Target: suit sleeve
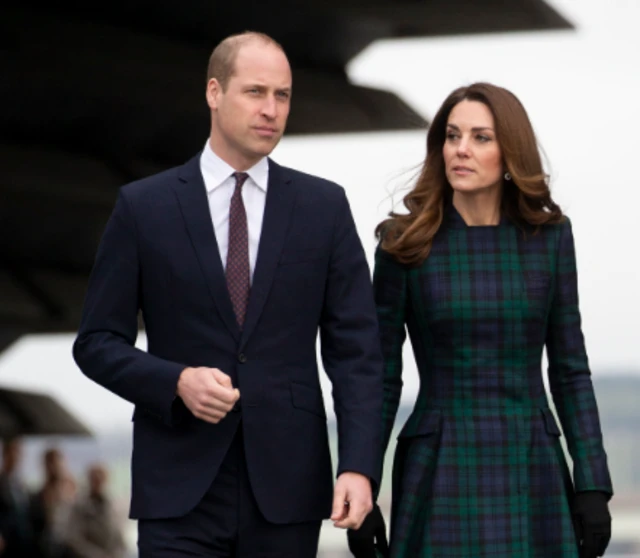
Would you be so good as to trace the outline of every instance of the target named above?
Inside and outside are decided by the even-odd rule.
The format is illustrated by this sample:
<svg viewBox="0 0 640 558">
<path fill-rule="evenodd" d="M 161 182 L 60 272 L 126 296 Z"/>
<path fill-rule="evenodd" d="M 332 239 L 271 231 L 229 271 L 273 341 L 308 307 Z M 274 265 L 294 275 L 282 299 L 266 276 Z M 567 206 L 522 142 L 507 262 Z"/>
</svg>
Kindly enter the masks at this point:
<svg viewBox="0 0 640 558">
<path fill-rule="evenodd" d="M 379 482 L 377 467 L 380 451 L 380 432 L 378 427 L 382 403 L 382 362 L 369 268 L 344 191 L 342 189 L 334 227 L 333 243 L 320 328 L 322 356 L 324 367 L 332 383 L 334 404 L 338 428 L 338 475 L 347 471 L 358 472 L 370 478 L 375 485 Z"/>
<path fill-rule="evenodd" d="M 376 308 L 380 331 L 380 339 L 383 355 L 384 364 L 383 387 L 383 404 L 381 424 L 383 451 L 379 465 L 380 472 L 382 472 L 385 453 L 389 443 L 399 405 L 403 385 L 402 376 L 403 363 L 402 358 L 402 350 L 406 337 L 405 321 L 406 317 L 407 293 L 406 269 L 391 256 L 379 247 L 376 251 L 373 282 Z"/>
<path fill-rule="evenodd" d="M 149 413 L 169 425 L 173 422 L 172 412 L 178 378 L 185 365 L 167 361 L 135 348 L 138 329 L 138 312 L 141 306 L 140 277 L 141 273 L 138 242 L 134 218 L 127 199 L 121 190 L 99 246 L 94 266 L 90 278 L 78 335 L 73 347 L 74 359 L 84 374 L 110 391 L 142 408 Z"/>
<path fill-rule="evenodd" d="M 576 491 L 597 490 L 612 494 L 612 487 L 602 437 L 598 412 L 581 325 L 578 301 L 577 274 L 574 241 L 570 222 L 567 220 L 560 228 L 554 289 L 549 318 L 546 343 L 549 365 L 549 381 L 552 395 L 567 441 L 568 449 L 573 461 L 574 473 L 573 477 Z"/>
</svg>

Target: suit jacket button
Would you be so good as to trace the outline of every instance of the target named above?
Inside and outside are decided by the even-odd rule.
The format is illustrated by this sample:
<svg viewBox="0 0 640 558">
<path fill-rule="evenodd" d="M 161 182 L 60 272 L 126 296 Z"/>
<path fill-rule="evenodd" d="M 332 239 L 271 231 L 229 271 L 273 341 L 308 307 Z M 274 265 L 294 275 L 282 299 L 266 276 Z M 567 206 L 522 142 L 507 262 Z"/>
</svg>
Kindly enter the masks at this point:
<svg viewBox="0 0 640 558">
<path fill-rule="evenodd" d="M 240 353 L 238 356 L 238 361 L 241 363 L 246 363 L 247 359 L 245 354 L 244 353 Z"/>
</svg>

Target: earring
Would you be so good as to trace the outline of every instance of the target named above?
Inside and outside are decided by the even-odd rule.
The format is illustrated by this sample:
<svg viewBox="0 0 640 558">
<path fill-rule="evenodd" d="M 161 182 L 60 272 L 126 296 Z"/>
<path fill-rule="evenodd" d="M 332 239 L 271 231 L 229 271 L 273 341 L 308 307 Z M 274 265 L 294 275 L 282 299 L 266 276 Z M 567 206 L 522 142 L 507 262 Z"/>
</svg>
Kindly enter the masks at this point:
<svg viewBox="0 0 640 558">
<path fill-rule="evenodd" d="M 510 173 L 505 171 L 504 178 L 506 181 L 510 181 L 512 178 Z"/>
</svg>

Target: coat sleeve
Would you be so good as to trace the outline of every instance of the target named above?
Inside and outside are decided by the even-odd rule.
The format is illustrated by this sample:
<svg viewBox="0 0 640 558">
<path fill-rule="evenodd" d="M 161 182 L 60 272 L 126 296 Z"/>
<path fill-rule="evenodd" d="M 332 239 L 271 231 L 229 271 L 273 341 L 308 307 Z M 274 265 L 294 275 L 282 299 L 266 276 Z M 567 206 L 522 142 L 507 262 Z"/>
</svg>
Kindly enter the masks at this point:
<svg viewBox="0 0 640 558">
<path fill-rule="evenodd" d="M 384 456 L 389 443 L 399 405 L 403 385 L 402 376 L 403 363 L 402 358 L 402 350 L 406 335 L 405 321 L 406 317 L 407 295 L 407 284 L 406 269 L 391 256 L 378 247 L 376 251 L 373 283 L 376 308 L 380 331 L 380 340 L 382 349 L 384 365 L 383 388 L 382 431 L 383 454 L 379 466 L 382 472 Z"/>
<path fill-rule="evenodd" d="M 347 471 L 358 472 L 370 478 L 375 486 L 379 481 L 376 469 L 380 451 L 380 435 L 378 427 L 382 403 L 382 365 L 370 272 L 366 259 L 344 191 L 340 188 L 340 198 L 338 203 L 333 235 L 333 243 L 320 326 L 321 352 L 324 367 L 332 383 L 333 398 L 338 430 L 338 475 Z"/>
<path fill-rule="evenodd" d="M 571 225 L 568 219 L 559 227 L 559 235 L 554 289 L 551 303 L 546 342 L 549 367 L 549 382 L 553 400 L 567 440 L 568 449 L 573 461 L 574 472 L 573 477 L 576 491 L 599 490 L 609 494 L 613 493 L 602 436 L 598 412 L 581 325 L 578 301 L 577 274 L 574 242 Z"/>
<path fill-rule="evenodd" d="M 169 425 L 173 424 L 173 411 L 178 378 L 185 365 L 161 359 L 135 347 L 138 329 L 138 314 L 141 305 L 140 278 L 141 273 L 138 240 L 133 212 L 121 188 L 113 211 L 101 240 L 89 282 L 79 331 L 73 347 L 73 355 L 76 362 L 86 376 L 117 395 L 129 401 Z"/>
</svg>

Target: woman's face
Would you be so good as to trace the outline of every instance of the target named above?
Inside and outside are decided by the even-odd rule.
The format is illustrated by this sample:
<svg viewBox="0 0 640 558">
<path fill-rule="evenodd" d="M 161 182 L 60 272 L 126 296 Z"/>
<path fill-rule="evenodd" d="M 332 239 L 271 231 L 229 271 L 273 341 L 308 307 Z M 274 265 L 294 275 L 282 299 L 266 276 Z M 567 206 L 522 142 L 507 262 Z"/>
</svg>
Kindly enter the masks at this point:
<svg viewBox="0 0 640 558">
<path fill-rule="evenodd" d="M 463 193 L 477 193 L 494 188 L 499 188 L 502 182 L 503 167 L 501 150 L 496 137 L 493 114 L 485 104 L 477 101 L 463 100 L 452 109 L 449 115 L 443 152 L 447 179 L 454 190 Z"/>
</svg>

